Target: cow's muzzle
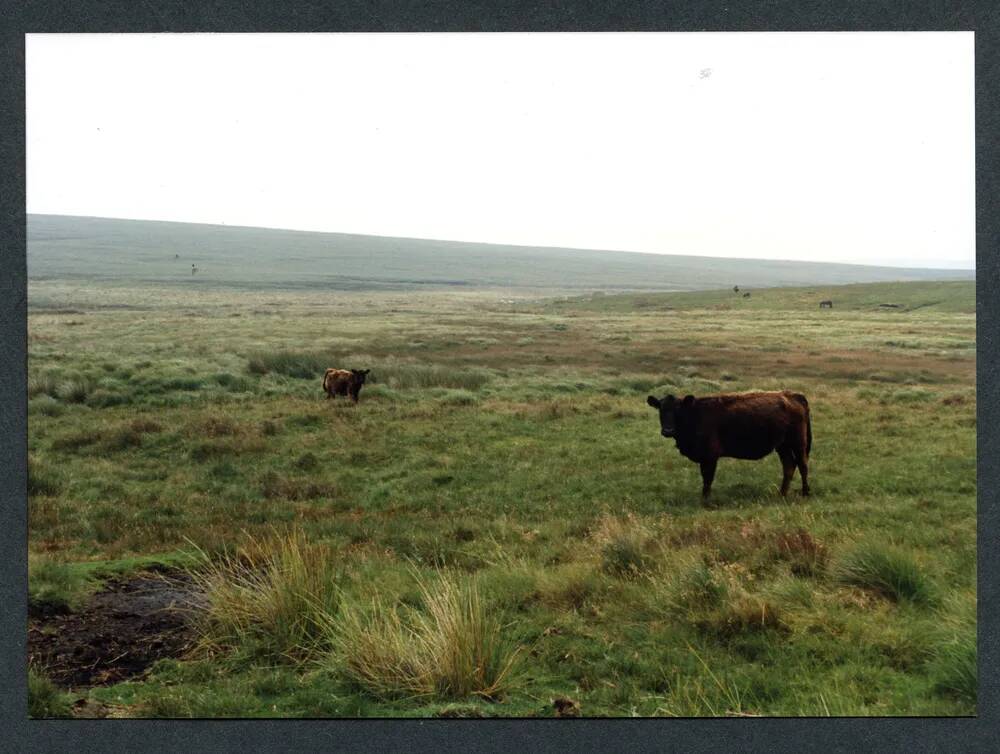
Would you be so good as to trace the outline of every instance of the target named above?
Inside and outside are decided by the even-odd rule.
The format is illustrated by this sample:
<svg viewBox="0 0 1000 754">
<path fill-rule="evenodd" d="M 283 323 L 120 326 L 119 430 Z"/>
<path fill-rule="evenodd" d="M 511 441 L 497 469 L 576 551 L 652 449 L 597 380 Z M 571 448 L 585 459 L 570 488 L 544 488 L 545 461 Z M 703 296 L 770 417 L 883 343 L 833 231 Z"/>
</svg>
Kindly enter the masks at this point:
<svg viewBox="0 0 1000 754">
<path fill-rule="evenodd" d="M 674 433 L 673 430 L 661 429 L 661 435 L 665 438 L 666 438 L 670 439 L 674 437 Z"/>
</svg>

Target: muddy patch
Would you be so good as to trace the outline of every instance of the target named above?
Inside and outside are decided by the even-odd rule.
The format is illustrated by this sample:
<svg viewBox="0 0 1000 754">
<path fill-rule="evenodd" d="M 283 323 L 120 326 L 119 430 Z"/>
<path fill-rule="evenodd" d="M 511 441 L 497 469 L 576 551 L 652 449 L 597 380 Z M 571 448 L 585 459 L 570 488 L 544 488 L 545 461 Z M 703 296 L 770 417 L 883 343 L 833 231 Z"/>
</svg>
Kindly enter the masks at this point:
<svg viewBox="0 0 1000 754">
<path fill-rule="evenodd" d="M 28 643 L 29 664 L 36 666 L 56 684 L 65 688 L 88 687 L 113 684 L 142 674 L 158 659 L 181 656 L 191 645 L 194 637 L 189 618 L 192 609 L 198 606 L 198 593 L 189 576 L 178 572 L 164 573 L 144 573 L 108 581 L 79 611 L 58 613 L 29 610 Z"/>
</svg>

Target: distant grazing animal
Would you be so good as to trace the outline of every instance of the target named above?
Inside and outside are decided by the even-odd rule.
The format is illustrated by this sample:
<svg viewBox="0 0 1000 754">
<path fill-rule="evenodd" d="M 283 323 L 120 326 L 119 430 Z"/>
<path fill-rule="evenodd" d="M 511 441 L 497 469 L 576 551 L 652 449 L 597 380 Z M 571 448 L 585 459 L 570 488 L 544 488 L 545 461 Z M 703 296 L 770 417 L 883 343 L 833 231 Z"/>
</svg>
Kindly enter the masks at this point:
<svg viewBox="0 0 1000 754">
<path fill-rule="evenodd" d="M 734 293 L 739 293 L 739 286 L 737 285 L 736 284 L 733 288 Z"/>
<path fill-rule="evenodd" d="M 819 308 L 833 308 L 833 302 L 830 300 L 824 300 L 819 303 Z"/>
<path fill-rule="evenodd" d="M 329 368 L 325 372 L 322 385 L 328 399 L 333 398 L 338 395 L 343 396 L 348 396 L 357 404 L 360 391 L 370 370 L 346 370 Z"/>
<path fill-rule="evenodd" d="M 674 438 L 681 454 L 700 465 L 703 481 L 702 498 L 708 498 L 719 457 L 758 460 L 777 450 L 783 469 L 781 495 L 785 496 L 797 465 L 802 479 L 802 495 L 809 495 L 808 462 L 812 439 L 809 403 L 804 395 L 788 391 L 719 394 L 698 398 L 688 394 L 682 400 L 670 394 L 661 399 L 649 395 L 646 403 L 658 410 L 663 438 Z"/>
<path fill-rule="evenodd" d="M 743 295 L 744 298 L 749 298 L 751 297 L 751 293 L 749 292 L 745 292 Z"/>
</svg>

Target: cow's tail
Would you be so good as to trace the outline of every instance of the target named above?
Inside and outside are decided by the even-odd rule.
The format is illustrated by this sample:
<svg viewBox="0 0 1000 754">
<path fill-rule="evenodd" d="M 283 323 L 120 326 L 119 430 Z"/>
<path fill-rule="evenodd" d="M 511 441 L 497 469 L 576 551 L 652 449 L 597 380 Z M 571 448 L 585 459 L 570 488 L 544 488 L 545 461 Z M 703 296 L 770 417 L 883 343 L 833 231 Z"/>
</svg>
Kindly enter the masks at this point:
<svg viewBox="0 0 1000 754">
<path fill-rule="evenodd" d="M 811 419 L 809 403 L 804 395 L 799 393 L 794 393 L 790 396 L 801 404 L 805 410 L 807 436 L 806 441 L 806 451 L 807 457 L 811 452 L 812 440 Z"/>
<path fill-rule="evenodd" d="M 326 392 L 329 392 L 329 381 L 332 369 L 327 369 L 324 375 L 322 383 L 323 390 Z"/>
</svg>

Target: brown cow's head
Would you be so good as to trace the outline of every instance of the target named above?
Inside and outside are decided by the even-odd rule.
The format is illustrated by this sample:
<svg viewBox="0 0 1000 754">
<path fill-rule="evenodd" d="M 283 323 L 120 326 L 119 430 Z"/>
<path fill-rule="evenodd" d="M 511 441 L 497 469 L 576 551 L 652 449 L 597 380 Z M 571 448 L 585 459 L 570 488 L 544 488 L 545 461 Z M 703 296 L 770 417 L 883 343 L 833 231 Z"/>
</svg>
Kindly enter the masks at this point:
<svg viewBox="0 0 1000 754">
<path fill-rule="evenodd" d="M 647 396 L 647 403 L 652 407 L 658 410 L 661 424 L 661 434 L 666 438 L 672 438 L 676 436 L 679 425 L 684 423 L 684 418 L 690 412 L 695 400 L 693 395 L 687 395 L 681 401 L 672 395 L 668 395 L 659 400 L 653 396 Z"/>
<path fill-rule="evenodd" d="M 351 372 L 352 377 L 351 382 L 354 385 L 359 387 L 364 384 L 367 376 L 370 371 L 369 369 L 361 370 L 356 370 L 352 369 Z"/>
</svg>

